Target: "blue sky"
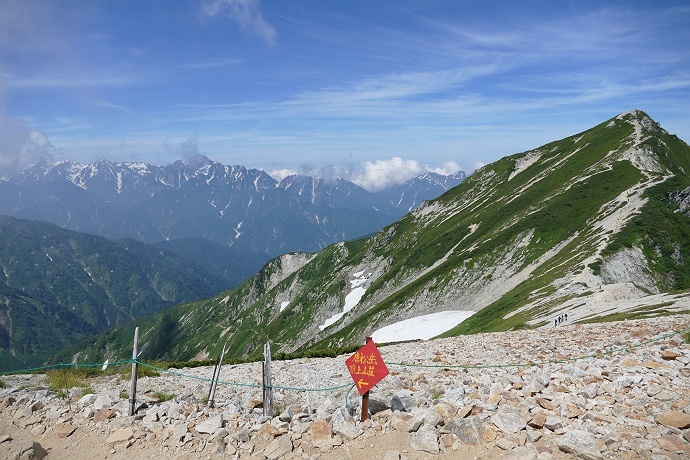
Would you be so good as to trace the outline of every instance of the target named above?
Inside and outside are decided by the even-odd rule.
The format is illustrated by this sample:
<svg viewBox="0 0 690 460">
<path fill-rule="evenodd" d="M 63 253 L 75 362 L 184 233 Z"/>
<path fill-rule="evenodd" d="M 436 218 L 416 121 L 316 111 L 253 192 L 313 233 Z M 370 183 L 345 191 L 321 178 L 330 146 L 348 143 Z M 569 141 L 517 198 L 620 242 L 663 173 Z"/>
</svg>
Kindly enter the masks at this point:
<svg viewBox="0 0 690 460">
<path fill-rule="evenodd" d="M 598 2 L 582 1 L 360 1 L 198 0 L 192 1 L 0 0 L 0 169 L 26 165 L 40 156 L 86 162 L 101 159 L 166 164 L 198 152 L 225 164 L 262 168 L 278 176 L 297 171 L 324 176 L 341 175 L 373 189 L 424 171 L 472 170 L 480 165 L 574 134 L 630 109 L 644 109 L 667 130 L 690 142 L 690 4 L 684 1 Z"/>
</svg>

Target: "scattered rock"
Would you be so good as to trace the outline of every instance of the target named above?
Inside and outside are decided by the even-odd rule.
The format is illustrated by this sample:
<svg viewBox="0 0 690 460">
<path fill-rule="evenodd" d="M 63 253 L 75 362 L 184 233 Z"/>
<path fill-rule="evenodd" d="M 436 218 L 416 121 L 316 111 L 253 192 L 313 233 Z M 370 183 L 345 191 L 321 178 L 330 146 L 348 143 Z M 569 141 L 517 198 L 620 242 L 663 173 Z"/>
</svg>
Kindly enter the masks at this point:
<svg viewBox="0 0 690 460">
<path fill-rule="evenodd" d="M 411 434 L 410 443 L 412 448 L 416 450 L 432 453 L 439 453 L 439 432 L 435 429 L 428 427 L 423 427 Z"/>
<path fill-rule="evenodd" d="M 89 405 L 93 405 L 97 399 L 97 395 L 93 394 L 87 394 L 83 396 L 77 401 L 77 407 L 82 408 Z"/>
<path fill-rule="evenodd" d="M 449 431 L 457 437 L 463 444 L 467 444 L 475 446 L 480 446 L 482 442 L 483 425 L 477 416 L 472 416 L 464 419 L 455 419 L 445 426 L 445 429 Z"/>
<path fill-rule="evenodd" d="M 35 441 L 26 445 L 19 449 L 15 455 L 14 460 L 41 460 L 47 456 L 48 452 L 42 447 L 40 443 Z"/>
<path fill-rule="evenodd" d="M 686 447 L 683 442 L 679 435 L 672 434 L 670 435 L 664 435 L 658 438 L 657 442 L 662 449 L 675 452 L 675 451 L 682 450 Z"/>
<path fill-rule="evenodd" d="M 370 415 L 373 415 L 386 410 L 390 408 L 387 403 L 379 399 L 370 397 L 369 402 L 368 410 Z"/>
<path fill-rule="evenodd" d="M 396 413 L 390 423 L 393 428 L 399 431 L 408 432 L 416 432 L 424 421 L 424 414 L 418 413 L 414 414 L 402 413 Z"/>
<path fill-rule="evenodd" d="M 355 439 L 363 433 L 362 427 L 356 426 L 354 418 L 347 413 L 346 409 L 340 408 L 335 411 L 332 417 L 332 428 L 333 432 L 342 436 L 348 439 Z"/>
<path fill-rule="evenodd" d="M 108 409 L 112 407 L 113 402 L 112 398 L 108 395 L 106 394 L 102 394 L 97 396 L 93 403 L 93 406 L 95 410 L 103 409 L 104 408 Z"/>
<path fill-rule="evenodd" d="M 269 460 L 274 460 L 280 458 L 288 453 L 292 452 L 293 446 L 292 442 L 288 435 L 282 435 L 272 440 L 264 450 L 263 455 Z"/>
<path fill-rule="evenodd" d="M 531 427 L 538 429 L 544 428 L 543 427 L 546 421 L 546 416 L 543 412 L 539 411 L 534 414 L 534 415 L 527 424 Z"/>
<path fill-rule="evenodd" d="M 406 408 L 402 400 L 397 396 L 393 396 L 391 399 L 391 403 L 390 408 L 394 411 L 398 411 L 405 412 Z"/>
<path fill-rule="evenodd" d="M 126 427 L 128 428 L 123 428 L 118 430 L 114 432 L 107 438 L 106 443 L 110 445 L 118 444 L 128 442 L 134 438 L 134 434 L 132 428 Z"/>
<path fill-rule="evenodd" d="M 510 412 L 499 412 L 490 417 L 493 424 L 506 434 L 514 434 L 520 430 L 525 427 L 525 422 L 523 418 L 516 413 Z"/>
<path fill-rule="evenodd" d="M 110 409 L 104 408 L 98 410 L 94 413 L 93 418 L 94 423 L 96 423 L 114 418 L 116 415 L 116 413 Z"/>
<path fill-rule="evenodd" d="M 517 446 L 516 444 L 506 438 L 502 438 L 498 440 L 495 442 L 496 446 L 503 450 L 510 450 L 516 448 Z"/>
<path fill-rule="evenodd" d="M 539 460 L 539 453 L 536 448 L 527 446 L 520 446 L 522 447 L 517 447 L 509 451 L 505 452 L 501 455 L 501 460 Z M 550 457 L 543 457 L 546 458 L 552 458 Z"/>
<path fill-rule="evenodd" d="M 673 350 L 663 349 L 661 353 L 661 357 L 665 360 L 674 360 L 677 358 L 682 356 L 682 354 L 672 351 Z"/>
<path fill-rule="evenodd" d="M 329 423 L 323 420 L 317 420 L 310 425 L 309 429 L 312 439 L 318 441 L 323 439 L 327 439 L 331 437 L 333 432 Z"/>
<path fill-rule="evenodd" d="M 442 401 L 434 405 L 433 409 L 440 414 L 442 418 L 444 423 L 448 423 L 459 413 L 459 408 L 453 404 L 446 402 Z"/>
<path fill-rule="evenodd" d="M 668 411 L 660 414 L 656 417 L 656 421 L 664 426 L 668 426 L 680 429 L 690 428 L 690 414 L 678 411 Z"/>
<path fill-rule="evenodd" d="M 10 396 L 5 396 L 0 404 L 0 412 L 4 411 L 5 409 L 11 405 L 16 401 L 14 397 Z"/>
<path fill-rule="evenodd" d="M 176 392 L 174 400 L 153 404 L 128 417 L 128 401 L 116 397 L 124 385 L 116 378 L 92 384 L 96 394 L 84 396 L 70 406 L 27 376 L 2 376 L 7 385 L 0 390 L 0 426 L 10 428 L 0 435 L 0 458 L 34 455 L 12 439 L 68 438 L 66 448 L 83 457 L 83 438 L 99 435 L 109 457 L 135 444 L 132 454 L 140 449 L 160 449 L 161 457 L 226 457 L 292 460 L 340 455 L 366 459 L 379 435 L 406 439 L 405 443 L 376 452 L 388 460 L 433 456 L 442 450 L 449 459 L 474 445 L 492 458 L 520 460 L 549 460 L 562 457 L 588 459 L 610 458 L 664 460 L 690 458 L 690 405 L 685 395 L 690 394 L 690 345 L 679 339 L 665 339 L 619 353 L 592 355 L 593 351 L 617 347 L 687 325 L 687 316 L 629 321 L 614 324 L 580 325 L 575 329 L 500 332 L 500 342 L 490 333 L 410 345 L 392 345 L 384 350 L 391 362 L 429 362 L 439 349 L 449 365 L 463 363 L 538 362 L 542 364 L 520 368 L 430 368 L 423 373 L 401 367 L 376 386 L 378 397 L 370 400 L 371 421 L 359 423 L 356 410 L 342 408 L 344 394 L 297 393 L 288 391 L 277 393 L 280 414 L 272 418 L 261 416 L 259 390 L 241 388 L 219 393 L 214 409 L 199 403 L 207 390 L 192 379 L 176 376 L 140 380 L 141 393 Z M 335 385 L 343 376 L 340 360 L 304 360 L 304 369 L 295 363 L 276 362 L 276 374 L 288 385 L 301 386 L 327 375 Z M 229 366 L 223 379 L 242 381 L 251 365 Z M 208 368 L 180 369 L 181 374 L 203 377 L 209 373 Z M 591 355 L 568 363 L 548 362 L 552 357 L 557 359 Z M 679 354 L 673 359 L 661 359 L 665 350 Z M 555 355 L 552 346 L 555 339 L 562 343 Z M 21 438 L 14 430 L 24 430 Z"/>
<path fill-rule="evenodd" d="M 76 428 L 75 426 L 68 422 L 62 423 L 57 423 L 54 428 L 56 435 L 60 438 L 64 438 L 68 437 L 75 432 Z"/>
<path fill-rule="evenodd" d="M 222 413 L 210 416 L 205 420 L 195 426 L 196 431 L 200 433 L 214 433 L 224 426 L 224 421 Z"/>
<path fill-rule="evenodd" d="M 595 436 L 591 433 L 587 431 L 576 429 L 570 429 L 558 440 L 558 447 L 561 451 L 574 454 L 575 456 L 584 460 L 602 460 L 604 457 L 597 444 Z"/>
<path fill-rule="evenodd" d="M 545 409 L 550 411 L 554 411 L 555 407 L 552 403 L 552 402 L 546 399 L 541 397 L 534 398 L 540 406 Z"/>
<path fill-rule="evenodd" d="M 555 431 L 564 427 L 562 418 L 561 417 L 548 415 L 544 423 L 544 427 L 552 431 Z"/>
<path fill-rule="evenodd" d="M 258 431 L 257 430 L 256 436 L 268 439 L 272 439 L 281 435 L 283 432 L 269 423 L 264 423 Z"/>
</svg>

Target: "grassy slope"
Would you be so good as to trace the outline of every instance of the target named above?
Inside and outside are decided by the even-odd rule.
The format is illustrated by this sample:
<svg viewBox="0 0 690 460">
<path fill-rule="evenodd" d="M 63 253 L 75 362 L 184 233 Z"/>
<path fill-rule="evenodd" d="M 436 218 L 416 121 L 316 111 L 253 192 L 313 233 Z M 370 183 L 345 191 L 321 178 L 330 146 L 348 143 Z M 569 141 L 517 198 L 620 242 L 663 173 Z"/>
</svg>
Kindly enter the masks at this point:
<svg viewBox="0 0 690 460">
<path fill-rule="evenodd" d="M 209 300 L 178 306 L 164 315 L 159 314 L 137 323 L 144 326 L 144 339 L 151 342 L 147 358 L 188 359 L 204 349 L 215 355 L 227 339 L 233 358 L 258 353 L 265 340 L 270 338 L 276 347 L 294 341 L 308 324 L 313 324 L 318 308 L 333 301 L 341 301 L 349 273 L 367 254 L 393 261 L 390 267 L 368 290 L 361 302 L 366 303 L 384 289 L 391 294 L 349 325 L 325 338 L 309 340 L 303 349 L 323 348 L 361 342 L 361 335 L 367 326 L 412 300 L 420 289 L 441 289 L 461 269 L 491 267 L 505 249 L 505 244 L 533 231 L 530 245 L 522 250 L 522 266 L 527 265 L 564 240 L 574 238 L 554 259 L 534 272 L 529 279 L 449 333 L 454 334 L 506 329 L 520 325 L 526 319 L 517 314 L 507 322 L 501 319 L 506 313 L 527 303 L 529 297 L 563 274 L 571 258 L 583 261 L 587 251 L 593 250 L 592 234 L 586 230 L 588 219 L 605 204 L 642 179 L 641 173 L 627 161 L 617 161 L 611 169 L 596 166 L 608 153 L 618 148 L 634 131 L 630 123 L 617 123 L 612 128 L 605 122 L 591 130 L 539 148 L 541 159 L 508 181 L 508 177 L 523 154 L 507 157 L 483 169 L 436 200 L 447 209 L 457 208 L 457 203 L 467 203 L 465 210 L 451 216 L 446 210 L 430 217 L 431 222 L 409 215 L 369 239 L 328 247 L 304 267 L 270 290 L 265 290 L 263 281 L 271 275 L 270 263 L 255 277 L 237 288 Z M 677 241 L 688 241 L 688 217 L 674 212 L 664 200 L 670 190 L 687 187 L 687 174 L 649 190 L 650 201 L 639 219 L 634 220 L 613 242 L 613 246 L 646 241 L 645 251 L 660 254 L 654 261 L 658 271 L 669 270 L 668 252 L 674 250 Z M 664 136 L 664 142 L 677 153 L 666 155 L 667 167 L 674 171 L 690 171 L 688 146 L 671 136 Z M 688 285 L 686 263 L 670 268 L 674 288 L 685 289 Z M 298 287 L 298 293 L 285 311 L 278 313 L 278 295 L 289 287 Z M 461 239 L 460 244 L 446 262 L 418 278 L 413 278 L 445 256 Z M 132 326 L 116 340 L 131 343 Z M 585 171 L 595 171 L 587 181 L 572 182 Z M 681 251 L 685 261 L 690 261 L 685 245 Z M 469 230 L 473 224 L 480 224 L 474 233 Z"/>
</svg>

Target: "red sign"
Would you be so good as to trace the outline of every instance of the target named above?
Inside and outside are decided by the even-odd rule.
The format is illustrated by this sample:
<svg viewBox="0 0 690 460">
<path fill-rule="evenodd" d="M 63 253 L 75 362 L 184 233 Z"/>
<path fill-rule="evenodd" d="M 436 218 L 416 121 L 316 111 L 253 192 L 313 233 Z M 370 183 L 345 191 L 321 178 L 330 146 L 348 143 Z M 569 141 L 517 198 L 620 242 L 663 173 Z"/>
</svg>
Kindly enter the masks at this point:
<svg viewBox="0 0 690 460">
<path fill-rule="evenodd" d="M 373 340 L 370 340 L 352 356 L 344 361 L 361 396 L 368 391 L 381 380 L 390 373 L 382 358 Z"/>
</svg>

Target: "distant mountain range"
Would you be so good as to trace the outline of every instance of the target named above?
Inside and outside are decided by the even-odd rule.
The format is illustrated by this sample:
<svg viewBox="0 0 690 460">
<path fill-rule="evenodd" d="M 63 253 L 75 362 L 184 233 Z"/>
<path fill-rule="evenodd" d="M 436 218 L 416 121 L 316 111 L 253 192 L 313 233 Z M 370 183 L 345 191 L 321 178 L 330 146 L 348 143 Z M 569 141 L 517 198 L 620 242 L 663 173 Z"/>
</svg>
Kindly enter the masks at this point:
<svg viewBox="0 0 690 460">
<path fill-rule="evenodd" d="M 237 285 L 255 273 L 268 259 L 268 255 L 246 254 L 198 238 L 173 242 L 163 242 L 153 247 L 131 239 L 112 241 L 99 237 L 62 229 L 52 224 L 0 216 L 0 370 L 22 369 L 29 365 L 41 364 L 47 357 L 64 348 L 115 325 L 130 322 L 139 317 L 163 310 L 185 301 L 207 298 Z"/>
<path fill-rule="evenodd" d="M 459 324 L 446 324 L 449 335 L 516 328 L 554 327 L 554 317 L 568 313 L 570 323 L 651 316 L 690 310 L 690 146 L 664 130 L 644 112 L 634 111 L 619 115 L 585 132 L 489 164 L 437 199 L 424 204 L 369 238 L 334 244 L 315 254 L 291 253 L 273 259 L 243 285 L 209 299 L 181 305 L 109 331 L 108 335 L 57 356 L 55 360 L 78 359 L 126 358 L 131 349 L 133 328 L 139 326 L 142 358 L 180 360 L 217 355 L 224 343 L 234 358 L 260 354 L 265 341 L 270 339 L 274 352 L 301 351 L 363 343 L 364 337 L 384 326 L 429 313 L 458 310 L 476 312 Z"/>
<path fill-rule="evenodd" d="M 377 192 L 370 192 L 344 179 L 326 180 L 303 176 L 289 176 L 278 182 L 263 171 L 236 166 L 226 166 L 201 155 L 165 166 L 156 166 L 144 163 L 115 163 L 104 160 L 91 164 L 80 164 L 67 161 L 56 163 L 40 163 L 22 171 L 0 177 L 0 213 L 15 217 L 50 222 L 64 228 L 114 239 L 129 238 L 148 243 L 198 237 L 239 250 L 278 255 L 293 251 L 317 251 L 332 243 L 372 234 L 411 211 L 425 200 L 435 198 L 468 177 L 463 171 L 449 176 L 427 173 L 408 182 Z"/>
</svg>

